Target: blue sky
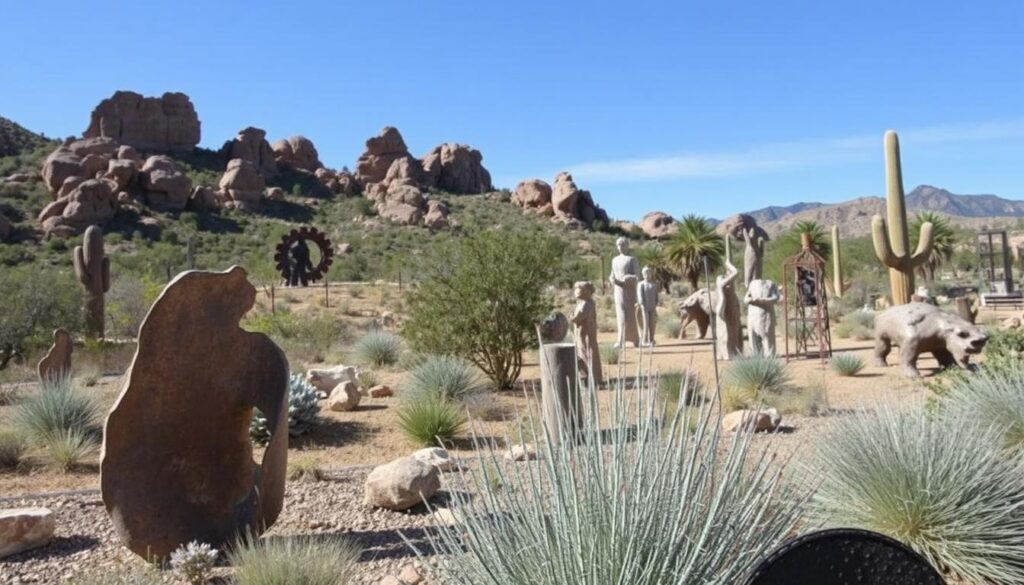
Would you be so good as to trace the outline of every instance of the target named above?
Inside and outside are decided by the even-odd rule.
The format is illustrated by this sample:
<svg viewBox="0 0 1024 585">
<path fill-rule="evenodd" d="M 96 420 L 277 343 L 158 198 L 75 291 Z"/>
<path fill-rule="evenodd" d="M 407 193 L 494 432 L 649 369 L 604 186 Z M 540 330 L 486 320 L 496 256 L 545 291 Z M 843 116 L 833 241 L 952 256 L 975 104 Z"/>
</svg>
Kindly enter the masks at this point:
<svg viewBox="0 0 1024 585">
<path fill-rule="evenodd" d="M 889 127 L 901 131 L 906 188 L 925 182 L 961 193 L 991 193 L 1024 200 L 1024 1 L 875 1 L 561 2 L 409 1 L 373 2 L 73 2 L 4 2 L 0 55 L 0 115 L 55 137 L 84 131 L 91 107 L 118 88 L 154 95 L 170 90 L 189 93 L 202 119 L 203 145 L 215 148 L 246 125 L 264 127 L 271 139 L 302 133 L 312 139 L 329 167 L 352 166 L 366 139 L 385 125 L 398 126 L 416 156 L 447 140 L 479 147 L 498 186 L 511 187 L 526 177 L 550 178 L 565 168 L 615 217 L 634 219 L 655 208 L 677 215 L 694 212 L 717 217 L 770 204 L 841 200 L 883 192 L 882 133 Z"/>
</svg>

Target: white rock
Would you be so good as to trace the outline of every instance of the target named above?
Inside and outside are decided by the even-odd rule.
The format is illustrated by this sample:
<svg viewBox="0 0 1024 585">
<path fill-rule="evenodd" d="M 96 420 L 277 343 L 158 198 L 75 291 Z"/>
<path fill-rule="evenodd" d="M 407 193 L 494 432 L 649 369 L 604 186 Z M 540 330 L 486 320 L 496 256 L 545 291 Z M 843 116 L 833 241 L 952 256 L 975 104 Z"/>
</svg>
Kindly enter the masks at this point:
<svg viewBox="0 0 1024 585">
<path fill-rule="evenodd" d="M 331 392 L 327 400 L 327 405 L 330 410 L 335 411 L 350 411 L 355 409 L 358 405 L 362 397 L 357 388 L 355 382 L 346 380 L 338 384 Z"/>
<path fill-rule="evenodd" d="M 781 417 L 777 410 L 773 408 L 759 411 L 755 410 L 740 410 L 729 413 L 722 418 L 721 425 L 721 430 L 728 433 L 735 432 L 741 429 L 752 430 L 755 432 L 772 431 L 776 430 L 781 422 Z"/>
<path fill-rule="evenodd" d="M 349 366 L 340 365 L 329 368 L 323 368 L 311 369 L 307 371 L 307 381 L 318 390 L 330 394 L 333 389 L 339 384 L 344 381 L 357 382 L 357 371 L 355 367 Z"/>
<path fill-rule="evenodd" d="M 4 510 L 0 511 L 0 558 L 46 545 L 51 541 L 55 528 L 55 522 L 52 511 L 46 508 L 36 507 Z"/>
<path fill-rule="evenodd" d="M 448 472 L 456 470 L 458 467 L 457 462 L 452 458 L 447 450 L 439 447 L 428 447 L 415 452 L 411 456 L 425 463 L 433 465 L 441 472 Z"/>
<path fill-rule="evenodd" d="M 410 508 L 433 496 L 440 488 L 440 478 L 437 468 L 412 457 L 403 457 L 387 464 L 376 467 L 367 478 L 364 488 L 364 502 L 369 505 L 398 511 Z"/>
<path fill-rule="evenodd" d="M 536 453 L 530 445 L 516 444 L 511 447 L 509 451 L 505 455 L 505 459 L 511 461 L 522 461 L 536 459 L 537 457 Z"/>
</svg>

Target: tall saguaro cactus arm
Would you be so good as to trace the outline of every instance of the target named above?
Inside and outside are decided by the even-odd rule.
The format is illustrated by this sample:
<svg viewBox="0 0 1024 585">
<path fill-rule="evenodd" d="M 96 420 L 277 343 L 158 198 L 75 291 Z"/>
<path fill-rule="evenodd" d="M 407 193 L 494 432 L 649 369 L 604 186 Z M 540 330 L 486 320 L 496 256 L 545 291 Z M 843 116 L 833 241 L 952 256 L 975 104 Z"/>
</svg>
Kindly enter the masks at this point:
<svg viewBox="0 0 1024 585">
<path fill-rule="evenodd" d="M 73 252 L 73 260 L 74 270 L 77 278 L 87 292 L 86 308 L 87 316 L 87 331 L 89 335 L 100 338 L 104 336 L 105 325 L 104 320 L 105 311 L 104 294 L 110 290 L 110 270 L 109 259 L 104 255 L 103 236 L 101 229 L 96 226 L 90 226 L 85 233 L 82 246 L 76 246 Z"/>
<path fill-rule="evenodd" d="M 887 221 L 877 214 L 872 220 L 872 234 L 876 257 L 890 269 L 890 285 L 894 304 L 905 304 L 909 302 L 914 289 L 914 272 L 916 268 L 927 261 L 931 253 L 933 244 L 932 223 L 925 223 L 921 226 L 919 239 L 916 250 L 911 254 L 909 250 L 909 234 L 902 178 L 898 137 L 894 130 L 886 131 L 884 140 L 886 163 L 886 195 Z"/>
</svg>

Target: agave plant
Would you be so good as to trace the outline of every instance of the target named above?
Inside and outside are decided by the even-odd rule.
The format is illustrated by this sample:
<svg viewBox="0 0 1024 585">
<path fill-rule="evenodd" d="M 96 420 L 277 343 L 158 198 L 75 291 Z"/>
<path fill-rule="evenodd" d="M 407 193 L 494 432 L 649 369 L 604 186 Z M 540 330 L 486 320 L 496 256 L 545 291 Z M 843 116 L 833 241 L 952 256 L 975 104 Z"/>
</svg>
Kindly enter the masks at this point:
<svg viewBox="0 0 1024 585">
<path fill-rule="evenodd" d="M 294 437 L 302 435 L 311 428 L 319 414 L 319 405 L 315 388 L 305 380 L 301 374 L 292 374 L 289 379 L 288 406 L 288 429 L 289 435 Z M 250 427 L 250 436 L 259 441 L 266 441 L 270 436 L 269 423 L 265 415 L 259 409 L 254 409 Z"/>
</svg>

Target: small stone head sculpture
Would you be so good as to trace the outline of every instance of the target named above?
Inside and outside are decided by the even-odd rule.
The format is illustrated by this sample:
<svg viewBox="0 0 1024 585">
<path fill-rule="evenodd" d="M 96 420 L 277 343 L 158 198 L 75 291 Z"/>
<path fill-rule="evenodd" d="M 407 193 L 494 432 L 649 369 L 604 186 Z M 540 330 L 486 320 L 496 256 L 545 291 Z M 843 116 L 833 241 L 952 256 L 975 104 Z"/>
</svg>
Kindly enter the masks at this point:
<svg viewBox="0 0 1024 585">
<path fill-rule="evenodd" d="M 577 281 L 574 285 L 574 297 L 584 301 L 591 300 L 595 292 L 595 288 L 592 282 L 588 281 Z"/>
<path fill-rule="evenodd" d="M 616 241 L 616 246 L 618 250 L 621 254 L 627 254 L 629 250 L 629 242 L 627 238 L 623 237 L 619 237 Z"/>
<path fill-rule="evenodd" d="M 650 267 L 648 266 L 644 266 L 641 271 L 642 275 L 644 281 L 650 282 L 652 272 Z"/>
</svg>

